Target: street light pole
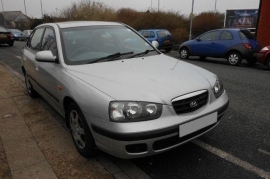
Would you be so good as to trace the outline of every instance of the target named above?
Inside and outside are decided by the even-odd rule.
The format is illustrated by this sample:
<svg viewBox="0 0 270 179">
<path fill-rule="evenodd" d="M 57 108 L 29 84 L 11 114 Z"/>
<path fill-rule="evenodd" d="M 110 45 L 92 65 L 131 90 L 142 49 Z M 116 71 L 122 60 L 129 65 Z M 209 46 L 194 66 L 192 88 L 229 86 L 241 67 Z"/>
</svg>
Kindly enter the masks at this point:
<svg viewBox="0 0 270 179">
<path fill-rule="evenodd" d="M 193 17 L 193 12 L 194 4 L 194 0 L 192 0 L 192 7 L 190 17 L 190 27 L 189 40 L 193 39 L 192 38 L 192 31 Z"/>
<path fill-rule="evenodd" d="M 26 5 L 25 0 L 24 1 L 25 13 L 27 16 Z"/>
<path fill-rule="evenodd" d="M 41 7 L 41 11 L 42 17 L 42 19 L 44 15 L 43 14 L 42 0 L 40 0 Z"/>
<path fill-rule="evenodd" d="M 151 13 L 153 11 L 152 8 L 152 0 L 151 1 Z"/>
<path fill-rule="evenodd" d="M 215 0 L 215 4 L 214 15 L 216 15 L 216 10 L 217 0 Z"/>
<path fill-rule="evenodd" d="M 1 0 L 2 8 L 4 13 L 4 11 L 3 0 Z"/>
<path fill-rule="evenodd" d="M 158 0 L 158 11 L 159 13 L 160 1 L 160 0 Z"/>
</svg>

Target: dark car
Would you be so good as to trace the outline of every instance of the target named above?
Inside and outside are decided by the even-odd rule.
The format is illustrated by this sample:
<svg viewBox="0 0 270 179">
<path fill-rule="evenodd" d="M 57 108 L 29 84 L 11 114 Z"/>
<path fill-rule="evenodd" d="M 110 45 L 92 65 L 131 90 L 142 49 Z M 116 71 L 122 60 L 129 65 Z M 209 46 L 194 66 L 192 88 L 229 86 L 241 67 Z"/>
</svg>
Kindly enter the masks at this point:
<svg viewBox="0 0 270 179">
<path fill-rule="evenodd" d="M 256 55 L 260 50 L 260 46 L 258 42 L 248 29 L 217 29 L 215 30 L 209 31 L 201 35 L 195 39 L 185 42 L 180 45 L 179 52 L 181 59 L 187 59 L 191 56 L 200 56 L 201 59 L 208 57 L 226 58 L 230 65 L 239 65 L 243 59 L 247 59 L 245 60 L 250 64 L 256 64 Z"/>
<path fill-rule="evenodd" d="M 140 30 L 139 33 L 141 33 L 148 41 L 152 43 L 152 41 L 156 41 L 160 44 L 159 45 L 158 49 L 165 49 L 166 52 L 170 52 L 172 49 L 174 42 L 174 40 L 171 34 L 168 30 L 164 29 L 143 29 L 145 30 Z"/>
<path fill-rule="evenodd" d="M 270 70 L 270 45 L 268 46 L 267 46 L 261 49 L 257 56 L 257 60 L 258 62 L 263 64 L 266 65 L 269 70 Z"/>
<path fill-rule="evenodd" d="M 22 31 L 21 31 L 18 29 L 9 29 L 13 35 L 14 36 L 14 40 L 20 40 L 21 34 L 22 36 Z"/>
<path fill-rule="evenodd" d="M 14 37 L 12 33 L 7 29 L 3 27 L 0 26 L 0 44 L 8 44 L 9 46 L 13 46 L 14 42 Z"/>
<path fill-rule="evenodd" d="M 22 34 L 19 40 L 23 41 L 27 41 L 28 38 L 32 32 L 32 30 L 24 30 L 22 33 Z"/>
</svg>

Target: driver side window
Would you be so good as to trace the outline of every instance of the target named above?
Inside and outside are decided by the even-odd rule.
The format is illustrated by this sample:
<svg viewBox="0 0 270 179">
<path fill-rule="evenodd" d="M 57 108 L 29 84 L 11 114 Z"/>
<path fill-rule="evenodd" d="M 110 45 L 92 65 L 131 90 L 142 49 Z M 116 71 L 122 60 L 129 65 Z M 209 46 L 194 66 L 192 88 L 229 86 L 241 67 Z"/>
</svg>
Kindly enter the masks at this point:
<svg viewBox="0 0 270 179">
<path fill-rule="evenodd" d="M 219 31 L 212 31 L 210 32 L 209 32 L 205 34 L 200 37 L 200 40 L 205 41 L 214 41 L 218 39 Z"/>
<path fill-rule="evenodd" d="M 39 28 L 41 29 L 37 29 L 33 34 L 31 37 L 31 38 L 27 45 L 28 45 L 29 48 L 35 51 L 39 51 L 41 47 L 41 40 L 44 30 L 44 28 Z"/>
</svg>

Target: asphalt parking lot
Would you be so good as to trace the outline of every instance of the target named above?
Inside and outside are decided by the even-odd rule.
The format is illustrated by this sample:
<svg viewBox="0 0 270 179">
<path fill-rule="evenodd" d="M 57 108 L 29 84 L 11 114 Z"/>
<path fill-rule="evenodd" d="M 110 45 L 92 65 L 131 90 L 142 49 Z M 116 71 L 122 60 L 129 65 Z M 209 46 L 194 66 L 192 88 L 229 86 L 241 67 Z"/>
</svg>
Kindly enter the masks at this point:
<svg viewBox="0 0 270 179">
<path fill-rule="evenodd" d="M 39 143 L 38 145 L 48 162 L 52 167 L 58 178 L 88 176 L 94 178 L 101 178 L 105 176 L 109 178 L 125 177 L 130 178 L 139 178 L 143 176 L 153 178 L 251 178 L 269 178 L 270 176 L 270 111 L 269 103 L 270 99 L 269 91 L 270 81 L 270 72 L 263 66 L 258 64 L 254 67 L 250 67 L 243 61 L 241 65 L 236 67 L 227 65 L 226 60 L 211 58 L 202 61 L 195 57 L 185 61 L 196 65 L 206 69 L 218 75 L 223 81 L 226 90 L 230 99 L 230 105 L 220 124 L 213 130 L 205 135 L 196 140 L 171 151 L 158 155 L 146 158 L 125 161 L 117 159 L 100 152 L 96 159 L 85 160 L 76 154 L 75 148 L 71 143 L 71 138 L 64 126 L 63 119 L 41 98 L 33 100 L 24 95 L 15 99 L 20 100 L 28 100 L 29 109 L 38 107 L 39 110 L 47 109 L 42 114 L 51 116 L 47 126 L 42 126 L 45 128 L 37 128 L 33 124 L 38 117 L 34 115 L 29 117 L 28 126 Z M 15 42 L 14 47 L 0 46 L 0 62 L 22 75 L 20 68 L 20 52 L 25 42 Z M 111 168 L 97 158 L 105 157 L 117 167 L 121 169 L 117 172 L 110 172 Z M 67 151 L 71 151 L 70 154 L 60 151 L 59 148 L 49 149 L 54 142 L 64 145 Z M 179 55 L 177 51 L 173 51 L 167 54 L 168 55 L 179 59 Z M 48 126 L 59 132 L 57 132 L 50 138 Z M 42 138 L 38 133 L 37 129 L 45 131 L 47 137 Z M 146 175 L 132 175 L 131 169 L 137 172 L 143 171 Z M 1 155 L 0 161 L 5 161 L 9 165 L 7 156 Z M 42 121 L 46 125 L 45 116 L 37 119 Z M 87 173 L 87 168 L 91 166 L 97 166 Z M 0 170 L 8 171 L 6 164 Z M 76 161 L 76 165 L 68 165 L 68 162 L 73 162 Z M 0 144 L 0 152 L 6 150 Z M 63 160 L 68 155 L 70 160 Z M 76 172 L 83 173 L 83 175 L 76 175 Z M 60 169 L 59 166 L 66 167 L 65 169 Z M 12 175 L 7 175 L 7 177 L 15 177 Z M 1 160 L 1 158 L 7 158 L 6 160 Z M 125 175 L 116 175 L 117 173 Z M 99 176 L 98 173 L 104 174 Z"/>
</svg>

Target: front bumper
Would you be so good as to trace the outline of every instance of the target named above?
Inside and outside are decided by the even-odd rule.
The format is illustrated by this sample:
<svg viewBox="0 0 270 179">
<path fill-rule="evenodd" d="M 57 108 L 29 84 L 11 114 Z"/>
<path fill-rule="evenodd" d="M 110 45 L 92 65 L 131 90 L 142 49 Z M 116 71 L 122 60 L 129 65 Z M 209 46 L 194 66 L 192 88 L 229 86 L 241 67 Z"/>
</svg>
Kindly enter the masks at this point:
<svg viewBox="0 0 270 179">
<path fill-rule="evenodd" d="M 221 118 L 229 105 L 229 101 L 227 96 L 225 92 L 219 99 L 212 103 L 207 105 L 193 114 L 186 114 L 181 116 L 177 115 L 169 115 L 168 112 L 164 112 L 159 120 L 146 121 L 139 123 L 134 123 L 132 124 L 128 123 L 122 124 L 116 123 L 111 123 L 110 128 L 104 128 L 103 125 L 92 123 L 90 127 L 93 135 L 95 139 L 97 147 L 106 152 L 110 154 L 118 157 L 127 159 L 134 158 L 144 157 L 160 153 L 176 147 L 187 142 L 196 138 L 204 134 L 212 129 L 219 123 Z M 179 127 L 184 123 L 188 123 L 205 117 L 215 113 L 218 115 L 217 116 L 216 122 L 204 127 L 197 130 L 182 137 L 179 137 Z M 102 124 L 107 125 L 104 120 Z M 156 127 L 162 125 L 165 127 Z"/>
</svg>

